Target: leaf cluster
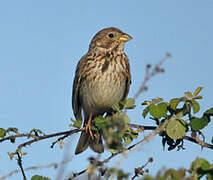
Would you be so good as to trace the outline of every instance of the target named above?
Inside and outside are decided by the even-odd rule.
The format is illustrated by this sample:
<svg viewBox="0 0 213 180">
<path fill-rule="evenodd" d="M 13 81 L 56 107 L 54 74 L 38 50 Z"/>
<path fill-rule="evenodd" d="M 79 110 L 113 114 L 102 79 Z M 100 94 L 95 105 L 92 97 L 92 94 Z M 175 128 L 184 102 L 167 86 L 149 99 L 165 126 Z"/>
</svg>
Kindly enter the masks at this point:
<svg viewBox="0 0 213 180">
<path fill-rule="evenodd" d="M 119 103 L 114 105 L 113 108 L 114 111 L 110 115 L 104 116 L 106 117 L 99 116 L 94 119 L 95 124 L 93 128 L 93 130 L 100 131 L 102 132 L 103 138 L 104 138 L 107 149 L 114 153 L 122 150 L 134 140 L 132 139 L 136 139 L 138 135 L 138 130 L 128 127 L 128 122 L 129 124 L 130 120 L 126 113 L 121 110 L 131 109 L 135 108 L 135 103 L 134 99 L 130 98 Z"/>
<path fill-rule="evenodd" d="M 159 171 L 155 177 L 153 177 L 149 175 L 144 176 L 141 180 L 168 180 L 166 179 L 173 180 L 196 180 L 194 179 L 198 180 L 205 176 L 207 180 L 212 180 L 213 178 L 213 164 L 211 164 L 206 160 L 202 158 L 196 158 L 191 164 L 190 168 L 189 169 L 185 169 L 181 168 L 177 170 L 171 168 L 163 171 Z"/>
<path fill-rule="evenodd" d="M 177 147 L 179 151 L 179 149 L 183 148 L 183 139 L 187 132 L 193 132 L 193 136 L 197 136 L 197 132 L 200 133 L 200 130 L 204 129 L 208 124 L 211 120 L 211 116 L 213 116 L 213 107 L 207 110 L 203 113 L 202 117 L 197 117 L 194 115 L 200 111 L 200 106 L 198 102 L 199 99 L 202 99 L 202 96 L 198 95 L 203 88 L 199 87 L 192 93 L 187 91 L 183 97 L 171 99 L 169 102 L 164 102 L 162 98 L 156 98 L 149 101 L 143 101 L 142 105 L 146 106 L 142 114 L 144 118 L 149 114 L 151 115 L 150 119 L 154 120 L 156 124 L 160 126 L 165 125 L 165 128 L 161 129 L 160 135 L 162 138 L 163 147 L 165 147 L 165 144 L 169 145 L 168 150 L 171 150 Z"/>
</svg>

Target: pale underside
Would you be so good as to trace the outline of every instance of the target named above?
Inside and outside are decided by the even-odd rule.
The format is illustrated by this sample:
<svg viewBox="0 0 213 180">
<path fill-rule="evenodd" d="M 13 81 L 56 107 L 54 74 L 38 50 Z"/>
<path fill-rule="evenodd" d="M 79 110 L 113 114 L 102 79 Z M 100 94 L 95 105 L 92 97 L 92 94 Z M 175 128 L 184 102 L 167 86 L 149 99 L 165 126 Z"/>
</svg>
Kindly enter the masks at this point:
<svg viewBox="0 0 213 180">
<path fill-rule="evenodd" d="M 84 113 L 84 117 L 88 117 L 91 112 L 93 116 L 101 115 L 106 112 L 110 111 L 112 106 L 122 100 L 127 93 L 125 92 L 127 89 L 128 84 L 127 83 L 126 73 L 125 70 L 127 65 L 124 60 L 122 60 L 124 57 L 127 58 L 125 54 L 123 53 L 116 56 L 116 60 L 117 61 L 110 61 L 112 54 L 107 58 L 109 59 L 102 59 L 100 58 L 97 63 L 103 64 L 105 61 L 109 61 L 106 63 L 108 63 L 107 67 L 103 72 L 103 66 L 96 66 L 95 70 L 94 68 L 93 70 L 94 76 L 88 76 L 88 81 L 84 79 L 84 83 L 82 83 L 82 85 L 79 90 L 79 94 L 81 98 L 82 108 Z M 120 60 L 120 64 L 115 62 Z"/>
</svg>

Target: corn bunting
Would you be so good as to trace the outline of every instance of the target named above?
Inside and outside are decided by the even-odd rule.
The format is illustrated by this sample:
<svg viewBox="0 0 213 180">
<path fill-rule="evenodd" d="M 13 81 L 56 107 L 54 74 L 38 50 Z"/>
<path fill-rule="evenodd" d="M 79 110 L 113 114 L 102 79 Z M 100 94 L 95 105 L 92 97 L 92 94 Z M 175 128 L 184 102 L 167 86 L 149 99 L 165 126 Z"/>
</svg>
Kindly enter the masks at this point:
<svg viewBox="0 0 213 180">
<path fill-rule="evenodd" d="M 76 70 L 75 75 L 73 86 L 72 99 L 72 105 L 75 117 L 77 121 L 82 121 L 82 110 L 84 117 L 84 126 L 86 130 L 81 133 L 75 152 L 76 155 L 86 150 L 88 146 L 94 151 L 98 153 L 104 152 L 104 147 L 102 142 L 101 131 L 92 131 L 91 128 L 92 120 L 96 117 L 103 114 L 112 112 L 111 107 L 115 104 L 125 99 L 128 94 L 131 81 L 130 67 L 127 56 L 124 52 L 124 43 L 132 39 L 131 36 L 114 27 L 112 27 L 103 29 L 96 34 L 93 38 L 89 46 L 89 50 L 81 59 L 78 63 Z"/>
</svg>

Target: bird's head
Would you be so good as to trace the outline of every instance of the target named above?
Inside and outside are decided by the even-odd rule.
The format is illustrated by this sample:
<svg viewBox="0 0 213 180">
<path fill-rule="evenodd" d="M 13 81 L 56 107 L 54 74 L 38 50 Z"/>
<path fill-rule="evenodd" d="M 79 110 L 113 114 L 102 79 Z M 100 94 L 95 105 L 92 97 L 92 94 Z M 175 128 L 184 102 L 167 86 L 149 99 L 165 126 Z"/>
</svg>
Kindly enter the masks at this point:
<svg viewBox="0 0 213 180">
<path fill-rule="evenodd" d="M 123 50 L 125 42 L 126 42 L 132 39 L 133 38 L 129 35 L 123 32 L 119 29 L 118 28 L 110 27 L 111 28 L 107 28 L 103 29 L 96 34 L 93 38 L 90 44 L 90 46 L 89 50 L 98 50 L 108 52 L 108 51 L 112 51 L 116 49 L 121 50 Z"/>
</svg>

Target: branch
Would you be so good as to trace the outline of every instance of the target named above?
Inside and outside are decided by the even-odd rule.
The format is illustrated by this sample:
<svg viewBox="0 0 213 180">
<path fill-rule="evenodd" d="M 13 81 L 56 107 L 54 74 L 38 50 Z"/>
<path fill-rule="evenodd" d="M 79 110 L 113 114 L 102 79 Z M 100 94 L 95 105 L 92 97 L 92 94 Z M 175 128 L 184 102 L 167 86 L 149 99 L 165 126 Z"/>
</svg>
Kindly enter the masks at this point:
<svg viewBox="0 0 213 180">
<path fill-rule="evenodd" d="M 183 139 L 187 140 L 196 144 L 198 144 L 202 146 L 203 147 L 210 148 L 208 149 L 213 149 L 213 145 L 208 143 L 202 142 L 202 143 L 195 138 L 190 137 L 188 136 L 184 136 Z M 146 130 L 154 130 L 158 127 L 156 126 L 145 126 L 134 124 L 128 124 L 129 127 L 137 128 L 143 131 Z"/>
<path fill-rule="evenodd" d="M 142 93 L 148 89 L 147 85 L 146 85 L 149 80 L 155 75 L 159 73 L 161 73 L 165 71 L 162 67 L 161 69 L 161 66 L 164 62 L 170 58 L 171 58 L 171 54 L 170 53 L 166 53 L 165 57 L 160 60 L 158 64 L 155 65 L 151 72 L 150 73 L 151 64 L 147 64 L 146 68 L 146 72 L 145 77 L 139 89 L 134 96 L 134 99 L 137 99 L 141 93 Z"/>
<path fill-rule="evenodd" d="M 73 129 L 75 130 L 71 130 L 57 133 L 50 134 L 48 135 L 38 136 L 34 139 L 28 141 L 19 145 L 17 149 L 13 154 L 18 154 L 16 153 L 21 152 L 21 149 L 26 146 L 29 145 L 30 145 L 35 142 L 40 141 L 45 139 L 54 137 L 62 135 L 65 135 L 67 137 L 71 135 L 80 131 L 82 131 L 82 129 Z"/>
<path fill-rule="evenodd" d="M 26 176 L 24 172 L 24 170 L 22 164 L 22 159 L 19 153 L 17 153 L 18 159 L 18 164 L 21 170 L 23 178 L 23 180 L 27 180 Z"/>
<path fill-rule="evenodd" d="M 198 144 L 202 146 L 200 147 L 205 147 L 211 149 L 213 149 L 213 145 L 208 143 L 202 142 L 203 143 L 197 142 L 199 141 L 195 138 L 190 137 L 188 136 L 184 136 L 183 139 L 187 140 L 196 144 Z"/>
<path fill-rule="evenodd" d="M 65 147 L 64 150 L 62 162 L 68 162 L 70 158 L 71 161 L 72 158 L 70 154 L 71 151 L 70 150 L 72 142 L 73 142 L 71 138 L 70 138 L 68 142 L 67 142 Z M 65 171 L 67 167 L 67 163 L 62 163 L 59 168 L 57 172 L 57 174 L 55 180 L 61 180 Z"/>
<path fill-rule="evenodd" d="M 147 130 L 154 130 L 158 127 L 156 126 L 145 126 L 134 124 L 128 123 L 128 127 L 136 128 L 142 131 Z"/>
<path fill-rule="evenodd" d="M 154 131 L 147 136 L 145 137 L 140 141 L 130 146 L 124 150 L 120 151 L 116 153 L 112 153 L 111 156 L 110 156 L 104 160 L 97 163 L 95 164 L 98 166 L 102 166 L 106 163 L 107 163 L 113 158 L 118 155 L 127 151 L 129 151 L 138 145 L 146 141 L 146 142 L 148 141 L 154 136 L 159 133 L 161 129 L 163 129 L 166 124 L 167 123 L 163 123 L 165 124 L 160 127 L 157 127 L 156 129 L 156 126 Z M 77 173 L 74 173 L 72 177 L 68 178 L 68 180 L 72 180 L 76 177 L 86 172 L 87 171 L 89 167 Z M 150 126 L 143 126 L 132 124 L 129 125 L 137 127 L 135 126 L 138 126 L 140 128 L 144 129 L 145 127 L 149 127 L 150 130 Z M 152 128 L 154 128 L 153 126 Z"/>
<path fill-rule="evenodd" d="M 25 171 L 34 170 L 48 168 L 54 167 L 55 169 L 58 168 L 59 165 L 67 163 L 72 160 L 70 159 L 65 160 L 67 161 L 62 161 L 58 163 L 52 163 L 45 165 L 41 165 L 28 167 L 23 169 Z M 20 172 L 22 171 L 18 169 L 16 170 L 14 170 L 7 174 L 1 177 L 0 176 L 0 180 L 4 180 L 9 177 L 14 175 L 15 174 L 19 173 Z"/>
<path fill-rule="evenodd" d="M 130 179 L 133 180 L 140 175 L 144 175 L 145 172 L 148 172 L 148 169 L 144 170 L 143 170 L 148 164 L 153 162 L 153 158 L 151 156 L 146 163 L 140 167 L 134 169 L 135 173 L 133 177 Z"/>
<path fill-rule="evenodd" d="M 104 160 L 97 163 L 95 164 L 98 166 L 102 166 L 106 163 L 107 163 L 113 158 L 118 155 L 127 151 L 129 151 L 140 144 L 144 142 L 147 142 L 153 137 L 157 134 L 161 132 L 165 127 L 167 124 L 165 121 L 164 124 L 161 126 L 155 127 L 157 126 L 145 126 L 134 124 L 128 124 L 129 127 L 137 128 L 143 131 L 146 130 L 155 130 L 147 136 L 145 137 L 141 140 L 125 149 L 125 150 L 117 152 L 118 153 L 112 153 L 109 157 Z M 68 179 L 68 180 L 72 180 L 76 177 L 79 176 L 87 171 L 89 167 L 77 173 L 73 173 L 73 176 L 69 178 Z M 192 138 L 188 136 L 184 136 L 183 139 L 184 139 L 197 144 L 201 144 L 194 138 Z M 212 149 L 213 149 L 213 145 L 203 142 L 202 145 L 202 147 L 206 147 Z"/>
<path fill-rule="evenodd" d="M 73 130 L 65 131 L 57 133 L 49 134 L 50 135 L 39 136 L 31 135 L 34 139 L 21 144 L 18 147 L 14 154 L 16 154 L 24 147 L 38 141 L 58 136 L 64 135 L 56 140 L 56 141 L 52 143 L 51 147 L 53 147 L 55 143 L 75 133 L 82 131 L 84 129 L 75 129 Z M 114 153 L 110 156 L 101 162 L 99 163 L 104 164 L 108 162 L 113 158 L 118 155 L 133 148 L 137 145 L 145 141 L 148 141 L 150 138 L 152 136 L 153 137 L 156 133 L 157 135 L 158 131 L 156 131 L 157 126 L 146 126 L 134 124 L 129 123 L 128 126 L 132 128 L 136 128 L 140 130 L 140 131 L 151 130 L 155 130 L 150 134 L 152 134 L 150 137 L 150 135 L 146 136 L 145 138 L 129 147 L 123 151 L 120 151 L 116 153 Z M 213 145 L 203 142 L 202 145 L 194 138 L 188 136 L 184 136 L 183 139 L 187 140 L 196 144 L 200 144 L 203 147 L 210 148 L 208 149 L 213 149 Z M 35 166 L 29 167 L 24 169 L 24 171 L 28 170 L 32 170 L 40 168 L 44 168 L 55 167 L 55 169 L 58 165 L 57 163 L 53 163 L 45 166 Z M 2 142 L 6 140 L 9 140 L 14 137 L 29 137 L 29 135 L 27 134 L 18 134 L 20 135 L 10 136 L 3 139 L 0 139 L 0 142 Z M 21 170 L 13 170 L 8 174 L 0 178 L 0 180 L 3 180 L 10 176 L 11 176 L 14 174 L 21 172 Z M 86 172 L 87 169 L 85 169 L 80 172 L 76 173 L 73 174 L 73 178 L 72 176 L 69 180 L 82 174 Z M 60 162 L 63 163 L 65 162 Z"/>
<path fill-rule="evenodd" d="M 13 141 L 17 138 L 21 137 L 25 137 L 30 138 L 28 137 L 37 138 L 38 136 L 30 134 L 23 133 L 23 134 L 12 135 L 7 137 L 3 138 L 0 139 L 0 143 L 1 143 L 8 140 Z"/>
</svg>

